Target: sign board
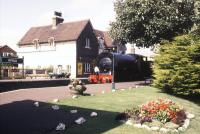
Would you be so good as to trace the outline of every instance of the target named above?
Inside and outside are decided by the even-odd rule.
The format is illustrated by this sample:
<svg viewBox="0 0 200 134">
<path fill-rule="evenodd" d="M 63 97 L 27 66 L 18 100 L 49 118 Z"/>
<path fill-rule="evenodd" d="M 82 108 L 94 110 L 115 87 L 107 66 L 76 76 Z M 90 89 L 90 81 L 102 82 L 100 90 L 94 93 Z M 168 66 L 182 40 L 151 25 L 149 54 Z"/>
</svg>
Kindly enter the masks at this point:
<svg viewBox="0 0 200 134">
<path fill-rule="evenodd" d="M 0 57 L 0 63 L 3 64 L 23 64 L 23 58 L 19 58 L 7 57 Z"/>
<path fill-rule="evenodd" d="M 82 69 L 83 71 L 82 63 L 79 62 L 78 65 L 78 75 L 82 75 Z"/>
</svg>

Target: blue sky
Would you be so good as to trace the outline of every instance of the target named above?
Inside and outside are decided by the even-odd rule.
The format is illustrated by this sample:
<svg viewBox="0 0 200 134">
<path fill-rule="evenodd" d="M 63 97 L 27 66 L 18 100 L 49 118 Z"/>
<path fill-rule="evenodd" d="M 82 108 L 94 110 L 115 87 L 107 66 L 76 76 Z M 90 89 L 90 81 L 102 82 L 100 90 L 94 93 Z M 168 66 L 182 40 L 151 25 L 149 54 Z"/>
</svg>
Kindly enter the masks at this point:
<svg viewBox="0 0 200 134">
<path fill-rule="evenodd" d="M 17 43 L 29 29 L 31 27 L 51 24 L 51 20 L 54 11 L 61 11 L 65 22 L 86 19 L 90 19 L 94 28 L 101 30 L 108 30 L 110 22 L 114 20 L 115 16 L 113 4 L 114 0 L 0 0 L 0 45 L 4 45 L 6 44 L 10 46 L 15 49 Z"/>
</svg>

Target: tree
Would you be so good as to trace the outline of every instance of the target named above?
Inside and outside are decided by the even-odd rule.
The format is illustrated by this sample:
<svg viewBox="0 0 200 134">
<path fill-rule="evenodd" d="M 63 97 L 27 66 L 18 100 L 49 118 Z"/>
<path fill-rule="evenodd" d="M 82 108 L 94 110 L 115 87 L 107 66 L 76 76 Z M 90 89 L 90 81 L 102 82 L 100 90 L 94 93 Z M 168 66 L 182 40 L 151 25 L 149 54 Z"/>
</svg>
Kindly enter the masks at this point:
<svg viewBox="0 0 200 134">
<path fill-rule="evenodd" d="M 155 59 L 153 67 L 154 73 L 154 78 L 153 85 L 169 93 L 184 95 L 196 95 L 200 96 L 200 36 L 196 35 L 184 35 L 176 37 L 173 42 L 165 41 L 161 42 L 162 46 L 161 44 L 159 55 L 156 56 Z"/>
<path fill-rule="evenodd" d="M 116 21 L 111 23 L 110 35 L 114 39 L 124 44 L 128 42 L 131 43 L 136 43 L 137 46 L 143 46 L 148 47 L 160 42 L 163 39 L 169 40 L 178 35 L 184 33 L 188 33 L 194 24 L 200 24 L 200 15 L 198 10 L 200 6 L 200 2 L 197 2 L 197 0 L 117 0 L 114 4 L 116 15 Z"/>
</svg>

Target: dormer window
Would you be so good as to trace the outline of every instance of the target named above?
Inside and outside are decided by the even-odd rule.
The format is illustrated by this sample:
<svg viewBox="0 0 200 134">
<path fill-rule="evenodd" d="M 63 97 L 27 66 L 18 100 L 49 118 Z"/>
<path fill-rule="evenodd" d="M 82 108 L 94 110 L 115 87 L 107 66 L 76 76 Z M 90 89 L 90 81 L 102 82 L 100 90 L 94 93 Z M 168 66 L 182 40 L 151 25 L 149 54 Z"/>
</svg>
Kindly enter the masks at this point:
<svg viewBox="0 0 200 134">
<path fill-rule="evenodd" d="M 9 55 L 5 52 L 4 51 L 2 55 L 4 56 L 2 57 L 7 57 Z"/>
<path fill-rule="evenodd" d="M 91 49 L 90 48 L 90 42 L 89 38 L 86 38 L 86 43 L 85 48 Z"/>
<path fill-rule="evenodd" d="M 36 48 L 37 50 L 39 47 L 39 39 L 34 39 L 32 42 L 33 44 Z"/>
<path fill-rule="evenodd" d="M 48 40 L 49 45 L 51 46 L 55 46 L 55 42 L 54 37 L 49 37 Z"/>
<path fill-rule="evenodd" d="M 98 37 L 99 47 L 100 49 L 104 49 L 104 39 L 102 37 Z"/>
</svg>

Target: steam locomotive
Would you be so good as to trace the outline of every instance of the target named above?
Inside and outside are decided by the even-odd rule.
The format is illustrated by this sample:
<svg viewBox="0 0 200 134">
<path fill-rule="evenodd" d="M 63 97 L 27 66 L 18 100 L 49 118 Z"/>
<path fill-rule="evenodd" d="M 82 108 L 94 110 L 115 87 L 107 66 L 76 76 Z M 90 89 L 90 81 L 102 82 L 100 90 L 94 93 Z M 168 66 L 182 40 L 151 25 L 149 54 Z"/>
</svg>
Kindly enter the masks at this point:
<svg viewBox="0 0 200 134">
<path fill-rule="evenodd" d="M 147 61 L 147 57 L 141 55 L 135 54 L 124 54 L 109 52 L 104 52 L 100 54 L 99 54 L 96 61 L 100 71 L 99 75 L 97 75 L 93 74 L 89 76 L 89 82 L 94 83 L 103 83 L 112 82 L 114 75 L 114 80 L 117 82 L 125 81 L 140 80 L 144 79 L 146 77 L 150 77 L 152 72 L 151 69 L 151 62 L 149 61 Z"/>
</svg>

